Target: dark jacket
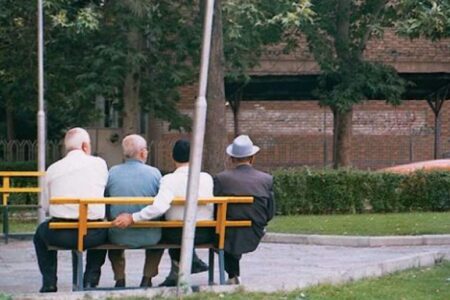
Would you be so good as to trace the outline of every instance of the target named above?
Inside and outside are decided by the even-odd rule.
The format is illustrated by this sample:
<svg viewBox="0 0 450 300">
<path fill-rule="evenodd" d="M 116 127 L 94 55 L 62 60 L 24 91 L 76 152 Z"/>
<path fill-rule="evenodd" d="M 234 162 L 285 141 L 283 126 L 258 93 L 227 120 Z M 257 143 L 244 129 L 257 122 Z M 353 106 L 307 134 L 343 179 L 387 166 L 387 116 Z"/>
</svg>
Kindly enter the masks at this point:
<svg viewBox="0 0 450 300">
<path fill-rule="evenodd" d="M 248 165 L 241 165 L 233 169 L 224 171 L 214 177 L 214 196 L 253 196 L 255 201 L 251 204 L 232 204 L 228 205 L 227 214 L 227 219 L 232 220 L 252 220 L 252 226 L 245 228 L 227 228 L 225 240 L 225 251 L 234 254 L 240 254 L 254 251 L 257 247 L 264 234 L 264 229 L 268 222 L 274 217 L 275 208 L 273 194 L 273 180 L 272 176 L 266 173 L 259 171 Z"/>
</svg>

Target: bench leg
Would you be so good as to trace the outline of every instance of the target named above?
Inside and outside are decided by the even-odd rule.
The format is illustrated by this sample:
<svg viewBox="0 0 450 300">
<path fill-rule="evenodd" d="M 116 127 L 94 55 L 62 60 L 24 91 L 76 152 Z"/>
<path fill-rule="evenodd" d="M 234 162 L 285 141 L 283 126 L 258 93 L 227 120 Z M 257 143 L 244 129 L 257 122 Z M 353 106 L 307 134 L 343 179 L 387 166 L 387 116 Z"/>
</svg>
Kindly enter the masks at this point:
<svg viewBox="0 0 450 300">
<path fill-rule="evenodd" d="M 209 249 L 209 258 L 208 265 L 209 269 L 208 270 L 208 279 L 209 285 L 213 285 L 214 283 L 214 258 L 215 252 L 214 254 L 214 249 Z"/>
<path fill-rule="evenodd" d="M 219 255 L 219 269 L 220 283 L 221 285 L 225 284 L 225 279 L 224 262 L 224 251 L 223 249 L 219 249 L 218 253 Z"/>
<path fill-rule="evenodd" d="M 8 210 L 8 206 L 3 206 L 3 231 L 5 244 L 8 244 L 9 232 L 9 227 Z"/>
<path fill-rule="evenodd" d="M 82 291 L 83 289 L 83 253 L 79 251 L 73 250 L 72 251 L 72 258 L 73 278 L 73 286 L 72 290 L 75 291 Z"/>
</svg>

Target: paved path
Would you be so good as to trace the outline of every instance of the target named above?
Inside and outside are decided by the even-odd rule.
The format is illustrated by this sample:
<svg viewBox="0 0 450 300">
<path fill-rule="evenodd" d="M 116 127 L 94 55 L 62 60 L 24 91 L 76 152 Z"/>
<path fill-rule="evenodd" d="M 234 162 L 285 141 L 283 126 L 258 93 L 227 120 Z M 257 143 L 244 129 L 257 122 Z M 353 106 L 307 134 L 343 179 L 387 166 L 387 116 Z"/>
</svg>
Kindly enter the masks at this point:
<svg viewBox="0 0 450 300">
<path fill-rule="evenodd" d="M 345 247 L 290 244 L 262 243 L 256 252 L 243 256 L 241 276 L 243 281 L 243 286 L 246 290 L 263 291 L 290 290 L 320 283 L 334 283 L 374 276 L 380 276 L 395 271 L 418 266 L 427 266 L 443 259 L 450 260 L 450 245 L 436 246 L 370 247 Z M 36 299 L 37 294 L 28 295 L 24 293 L 35 293 L 40 287 L 41 280 L 37 265 L 33 246 L 31 241 L 12 241 L 7 245 L 0 241 L 0 292 L 12 294 L 18 299 Z M 143 258 L 143 250 L 131 250 L 127 252 L 127 286 L 137 286 L 140 282 Z M 59 253 L 58 273 L 59 277 L 58 288 L 60 292 L 69 292 L 71 288 L 71 275 L 70 254 L 67 250 Z M 106 287 L 114 285 L 109 261 L 103 268 L 100 286 Z M 165 253 L 160 269 L 160 273 L 154 281 L 158 285 L 169 271 L 169 257 Z M 193 283 L 201 285 L 207 284 L 207 273 L 193 275 Z M 206 262 L 207 250 L 199 250 L 199 254 Z M 71 294 L 59 294 L 55 299 L 65 298 Z"/>
</svg>

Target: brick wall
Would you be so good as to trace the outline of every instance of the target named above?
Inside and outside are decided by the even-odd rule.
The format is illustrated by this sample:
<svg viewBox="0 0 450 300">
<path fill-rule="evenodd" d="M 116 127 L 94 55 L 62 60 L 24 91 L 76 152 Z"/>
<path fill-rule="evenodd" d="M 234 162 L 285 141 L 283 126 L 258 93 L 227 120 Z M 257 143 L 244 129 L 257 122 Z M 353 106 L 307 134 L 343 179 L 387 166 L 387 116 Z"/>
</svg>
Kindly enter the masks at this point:
<svg viewBox="0 0 450 300">
<path fill-rule="evenodd" d="M 239 118 L 240 132 L 249 135 L 262 149 L 255 164 L 264 169 L 270 170 L 279 167 L 307 165 L 320 167 L 332 162 L 332 132 L 333 116 L 329 109 L 320 107 L 317 101 L 242 101 Z M 416 161 L 433 159 L 434 147 L 434 115 L 426 101 L 413 101 L 409 100 L 396 107 L 387 104 L 383 101 L 368 101 L 354 107 L 353 124 L 353 141 L 352 160 L 355 167 L 366 169 L 373 169 Z M 166 123 L 161 129 L 161 139 L 155 143 L 158 155 L 155 164 L 166 171 L 171 169 L 170 153 L 171 145 L 181 134 L 169 131 Z M 441 153 L 450 153 L 450 109 L 445 102 L 442 111 Z M 184 113 L 192 116 L 195 100 L 196 86 L 182 88 L 183 99 L 180 103 L 180 110 Z M 233 116 L 230 108 L 227 108 L 227 126 L 230 142 L 233 137 Z"/>
<path fill-rule="evenodd" d="M 450 69 L 450 39 L 444 39 L 433 42 L 423 38 L 413 40 L 396 36 L 392 30 L 386 30 L 382 38 L 373 38 L 369 40 L 364 54 L 364 58 L 370 61 L 384 62 L 396 68 L 397 71 L 404 73 L 421 73 L 448 72 Z M 306 40 L 303 38 L 299 38 L 299 47 L 287 55 L 283 51 L 282 46 L 274 46 L 267 49 L 258 66 L 252 72 L 253 75 L 286 75 L 309 74 L 318 74 L 320 70 L 312 55 L 308 49 Z"/>
<path fill-rule="evenodd" d="M 262 149 L 255 163 L 260 167 L 268 170 L 279 167 L 306 165 L 319 166 L 330 164 L 332 157 L 332 113 L 326 108 L 321 108 L 316 101 L 244 101 L 241 105 L 239 124 L 242 133 L 249 134 Z M 354 107 L 353 126 L 353 166 L 374 169 L 404 163 L 433 159 L 434 147 L 434 115 L 426 100 L 421 101 L 404 101 L 402 105 L 395 107 L 388 105 L 383 101 L 369 101 Z M 398 37 L 391 31 L 387 30 L 381 39 L 373 38 L 369 41 L 364 55 L 367 60 L 384 62 L 393 66 L 401 73 L 433 73 L 450 71 L 450 39 L 433 42 L 423 39 L 412 40 Z M 307 47 L 306 42 L 300 38 L 300 47 L 289 54 L 284 54 L 280 46 L 268 48 L 259 65 L 251 72 L 255 75 L 282 75 L 317 74 L 319 69 Z M 161 135 L 155 140 L 154 163 L 165 171 L 173 168 L 170 158 L 171 144 L 181 135 L 176 132 L 169 132 L 167 124 L 162 124 L 159 130 Z M 442 128 L 440 140 L 441 146 L 441 156 L 450 157 L 450 103 L 444 103 L 441 119 Z M 185 114 L 192 115 L 198 86 L 187 86 L 180 89 L 182 97 L 179 107 Z M 228 107 L 227 118 L 228 135 L 231 142 L 233 131 L 233 115 Z"/>
</svg>

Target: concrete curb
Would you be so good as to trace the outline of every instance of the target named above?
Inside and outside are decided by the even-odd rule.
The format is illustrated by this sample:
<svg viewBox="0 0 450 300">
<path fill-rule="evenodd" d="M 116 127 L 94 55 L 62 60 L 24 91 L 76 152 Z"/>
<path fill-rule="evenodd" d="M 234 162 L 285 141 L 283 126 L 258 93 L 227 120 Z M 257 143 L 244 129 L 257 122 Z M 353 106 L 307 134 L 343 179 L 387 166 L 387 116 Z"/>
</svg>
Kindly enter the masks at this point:
<svg viewBox="0 0 450 300">
<path fill-rule="evenodd" d="M 408 256 L 398 259 L 385 261 L 377 264 L 370 264 L 362 268 L 354 269 L 342 272 L 337 272 L 325 280 L 320 284 L 339 284 L 349 282 L 366 278 L 379 277 L 394 273 L 400 271 L 408 270 L 409 269 L 433 266 L 445 260 L 450 260 L 450 254 L 448 253 L 431 252 L 417 255 Z"/>
<path fill-rule="evenodd" d="M 320 235 L 294 234 L 272 233 L 267 233 L 263 238 L 262 242 L 271 243 L 294 244 L 331 246 L 354 247 L 379 247 L 402 246 L 425 246 L 450 245 L 450 234 L 423 235 L 411 236 L 353 236 L 331 235 Z M 34 233 L 14 233 L 9 235 L 10 239 L 27 240 L 32 240 Z M 3 234 L 0 234 L 0 239 L 3 240 Z"/>
<path fill-rule="evenodd" d="M 399 259 L 388 260 L 381 263 L 373 264 L 368 264 L 364 266 L 343 271 L 338 271 L 332 275 L 317 281 L 312 281 L 308 283 L 299 284 L 293 283 L 284 285 L 282 289 L 277 289 L 268 284 L 264 286 L 259 285 L 221 286 L 200 286 L 197 291 L 204 292 L 211 292 L 219 294 L 229 293 L 242 291 L 259 292 L 291 291 L 297 289 L 302 289 L 311 286 L 321 284 L 341 284 L 367 278 L 381 277 L 392 273 L 413 268 L 432 266 L 444 260 L 450 260 L 450 253 L 440 252 L 431 252 L 427 253 L 407 256 Z M 56 300 L 63 299 L 68 300 L 91 299 L 120 299 L 124 297 L 143 297 L 150 299 L 157 296 L 165 298 L 170 297 L 177 298 L 177 288 L 153 288 L 151 289 L 135 289 L 115 291 L 100 291 L 70 292 L 45 294 L 33 293 L 12 295 L 12 299 L 23 300 L 41 299 L 42 300 Z"/>
<path fill-rule="evenodd" d="M 406 256 L 401 258 L 388 260 L 381 263 L 369 264 L 356 268 L 352 268 L 342 271 L 337 270 L 334 274 L 318 280 L 311 280 L 310 282 L 296 283 L 289 283 L 284 285 L 282 289 L 275 289 L 269 284 L 264 286 L 248 285 L 242 286 L 244 291 L 260 292 L 291 291 L 297 289 L 302 289 L 316 285 L 327 284 L 335 285 L 352 282 L 356 280 L 385 276 L 396 272 L 416 268 L 433 266 L 445 260 L 450 261 L 450 252 L 430 252 L 426 253 Z"/>
<path fill-rule="evenodd" d="M 118 291 L 113 290 L 105 291 L 106 290 L 98 291 L 72 292 L 64 292 L 41 294 L 43 293 L 32 293 L 12 295 L 12 299 L 17 300 L 32 300 L 36 299 L 45 300 L 83 300 L 90 299 L 88 300 L 101 299 L 121 299 L 125 297 L 141 297 L 147 299 L 151 299 L 156 297 L 169 298 L 167 297 L 177 298 L 177 288 L 157 287 L 159 288 L 141 289 L 117 290 Z M 235 285 L 231 286 L 200 286 L 197 291 L 201 292 L 226 293 L 230 293 L 242 290 L 242 286 Z"/>
<path fill-rule="evenodd" d="M 268 243 L 300 244 L 309 245 L 337 246 L 348 247 L 378 247 L 401 246 L 425 246 L 446 245 L 450 245 L 450 235 L 446 234 L 436 235 L 401 236 L 350 236 L 328 235 L 313 235 L 293 234 L 271 233 L 266 233 L 262 241 Z"/>
</svg>

